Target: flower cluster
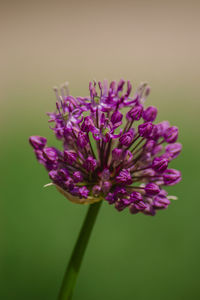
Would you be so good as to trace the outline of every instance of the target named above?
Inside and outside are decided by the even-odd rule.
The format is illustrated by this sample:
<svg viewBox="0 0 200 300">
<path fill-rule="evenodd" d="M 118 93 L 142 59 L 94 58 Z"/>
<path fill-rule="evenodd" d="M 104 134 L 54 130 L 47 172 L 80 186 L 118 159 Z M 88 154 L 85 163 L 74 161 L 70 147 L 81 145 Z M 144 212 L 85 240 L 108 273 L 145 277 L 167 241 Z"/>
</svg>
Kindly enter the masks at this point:
<svg viewBox="0 0 200 300">
<path fill-rule="evenodd" d="M 57 138 L 62 141 L 63 147 L 62 151 L 52 147 L 48 147 L 46 138 L 38 136 L 30 136 L 30 143 L 34 149 L 37 159 L 48 170 L 50 179 L 60 192 L 70 200 L 77 203 L 91 203 L 105 199 L 109 204 L 113 204 L 119 212 L 127 208 L 134 214 L 140 212 L 154 216 L 157 210 L 167 208 L 170 203 L 170 198 L 162 187 L 174 185 L 181 180 L 181 173 L 177 170 L 168 168 L 169 163 L 181 153 L 181 144 L 176 142 L 178 137 L 178 128 L 170 125 L 168 121 L 154 124 L 157 114 L 157 107 L 150 106 L 144 109 L 144 103 L 150 91 L 148 84 L 141 84 L 132 97 L 131 95 L 132 87 L 130 81 L 119 80 L 118 84 L 115 80 L 108 85 L 108 81 L 89 83 L 90 97 L 73 97 L 69 95 L 67 86 L 63 86 L 60 90 L 55 89 L 57 100 L 55 113 L 48 113 L 50 118 L 49 122 L 54 122 L 53 130 Z"/>
</svg>

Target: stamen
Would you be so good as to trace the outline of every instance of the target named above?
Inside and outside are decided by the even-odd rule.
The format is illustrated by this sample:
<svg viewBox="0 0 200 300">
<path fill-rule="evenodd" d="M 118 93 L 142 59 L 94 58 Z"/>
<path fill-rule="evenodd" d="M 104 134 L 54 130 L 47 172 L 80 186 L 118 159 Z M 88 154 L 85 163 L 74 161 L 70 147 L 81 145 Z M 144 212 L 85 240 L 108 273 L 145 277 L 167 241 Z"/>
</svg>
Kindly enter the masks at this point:
<svg viewBox="0 0 200 300">
<path fill-rule="evenodd" d="M 133 147 L 130 151 L 133 153 L 133 152 L 136 148 L 137 150 L 137 148 L 145 139 L 146 138 L 142 138 L 135 146 L 136 147 Z M 137 152 L 134 153 L 135 155 Z"/>
<path fill-rule="evenodd" d="M 65 82 L 64 86 L 66 97 L 70 96 L 69 95 L 69 82 Z"/>
<path fill-rule="evenodd" d="M 57 100 L 59 101 L 60 98 L 59 97 L 58 88 L 57 87 L 53 87 L 53 89 L 55 93 Z"/>
</svg>

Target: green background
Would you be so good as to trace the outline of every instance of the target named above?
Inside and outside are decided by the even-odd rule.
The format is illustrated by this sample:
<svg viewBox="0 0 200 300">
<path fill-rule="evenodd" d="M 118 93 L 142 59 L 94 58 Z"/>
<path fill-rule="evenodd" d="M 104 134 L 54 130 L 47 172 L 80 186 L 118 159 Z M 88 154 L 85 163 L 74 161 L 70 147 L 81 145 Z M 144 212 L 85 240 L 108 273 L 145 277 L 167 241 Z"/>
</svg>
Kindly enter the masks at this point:
<svg viewBox="0 0 200 300">
<path fill-rule="evenodd" d="M 17 6 L 12 3 L 3 3 L 3 12 L 1 22 L 5 22 L 2 47 L 1 104 L 0 132 L 1 142 L 0 164 L 1 168 L 0 189 L 0 300 L 52 300 L 56 299 L 66 266 L 88 207 L 76 205 L 68 201 L 52 187 L 42 188 L 49 181 L 48 176 L 43 167 L 37 163 L 28 141 L 29 135 L 40 135 L 48 137 L 49 145 L 57 145 L 47 122 L 45 112 L 54 110 L 55 98 L 51 88 L 54 84 L 69 80 L 72 95 L 87 95 L 88 80 L 94 79 L 129 79 L 134 83 L 134 87 L 142 80 L 147 80 L 153 89 L 146 105 L 156 105 L 159 110 L 158 120 L 168 120 L 180 129 L 180 141 L 183 145 L 183 153 L 172 163 L 173 167 L 181 170 L 183 177 L 182 183 L 168 189 L 170 194 L 178 196 L 179 200 L 172 203 L 167 210 L 161 211 L 154 217 L 139 215 L 132 215 L 125 211 L 119 213 L 105 202 L 100 211 L 81 269 L 74 295 L 74 300 L 82 299 L 93 300 L 104 299 L 171 300 L 200 299 L 200 262 L 199 213 L 200 209 L 199 192 L 199 108 L 199 49 L 197 12 L 199 7 L 195 1 L 183 2 L 176 1 L 158 5 L 157 1 L 132 3 L 128 1 L 122 5 L 106 2 L 95 3 L 89 1 L 81 6 L 70 2 L 47 5 L 19 2 Z"/>
</svg>

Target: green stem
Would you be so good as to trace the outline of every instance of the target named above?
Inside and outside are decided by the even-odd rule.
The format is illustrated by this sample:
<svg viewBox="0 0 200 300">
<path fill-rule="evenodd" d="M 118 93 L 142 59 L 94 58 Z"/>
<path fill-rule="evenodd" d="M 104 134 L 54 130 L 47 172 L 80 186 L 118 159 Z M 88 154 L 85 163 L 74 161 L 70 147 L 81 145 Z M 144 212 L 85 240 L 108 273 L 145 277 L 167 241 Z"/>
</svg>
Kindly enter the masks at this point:
<svg viewBox="0 0 200 300">
<path fill-rule="evenodd" d="M 100 201 L 90 205 L 89 207 L 83 224 L 73 251 L 67 268 L 64 277 L 62 285 L 60 291 L 59 295 L 58 300 L 70 300 L 72 297 L 73 290 L 75 286 L 77 278 L 81 264 L 90 236 L 93 227 L 100 208 L 101 204 L 104 201 Z"/>
</svg>

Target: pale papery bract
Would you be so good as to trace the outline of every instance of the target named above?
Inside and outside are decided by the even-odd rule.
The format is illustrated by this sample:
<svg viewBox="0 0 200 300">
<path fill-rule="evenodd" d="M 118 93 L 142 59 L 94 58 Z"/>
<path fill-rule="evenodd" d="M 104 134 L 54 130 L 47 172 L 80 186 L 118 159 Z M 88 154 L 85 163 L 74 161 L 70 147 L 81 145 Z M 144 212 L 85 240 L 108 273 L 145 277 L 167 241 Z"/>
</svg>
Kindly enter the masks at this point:
<svg viewBox="0 0 200 300">
<path fill-rule="evenodd" d="M 35 152 L 37 160 L 47 168 L 50 178 L 59 191 L 71 201 L 77 203 L 93 203 L 104 199 L 119 211 L 128 208 L 133 215 L 139 212 L 154 216 L 157 210 L 167 208 L 171 199 L 163 188 L 178 183 L 181 179 L 181 172 L 167 167 L 170 161 L 178 156 L 181 151 L 181 143 L 176 143 L 178 136 L 178 128 L 170 125 L 167 120 L 157 124 L 153 123 L 157 115 L 157 108 L 152 106 L 144 108 L 144 103 L 150 91 L 148 84 L 141 84 L 133 96 L 131 96 L 132 86 L 130 81 L 119 80 L 119 82 L 113 81 L 109 84 L 106 80 L 102 82 L 89 82 L 89 89 L 90 95 L 86 97 L 74 97 L 69 95 L 68 86 L 64 86 L 59 90 L 54 88 L 57 99 L 55 113 L 47 113 L 50 117 L 49 122 L 54 122 L 54 127 L 50 127 L 54 132 L 57 138 L 62 141 L 63 147 L 62 151 L 52 147 L 48 147 L 46 138 L 38 136 L 31 136 L 29 140 Z"/>
</svg>

